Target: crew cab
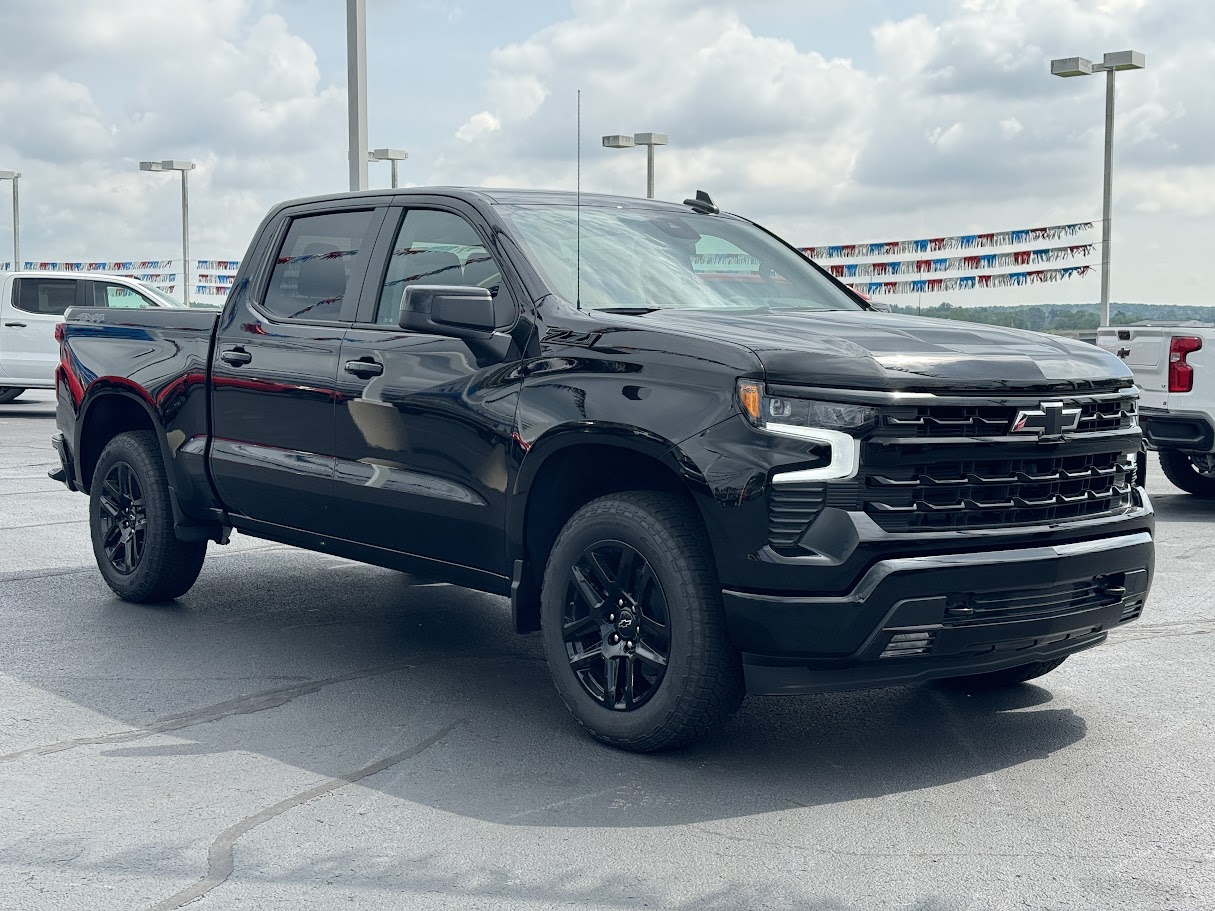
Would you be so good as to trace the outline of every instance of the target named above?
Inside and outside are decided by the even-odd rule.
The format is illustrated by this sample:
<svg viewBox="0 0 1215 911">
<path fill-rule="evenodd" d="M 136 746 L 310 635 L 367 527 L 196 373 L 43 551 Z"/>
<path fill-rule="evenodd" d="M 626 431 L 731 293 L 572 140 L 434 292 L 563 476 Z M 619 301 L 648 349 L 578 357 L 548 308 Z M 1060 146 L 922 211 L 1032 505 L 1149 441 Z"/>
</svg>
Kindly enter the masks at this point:
<svg viewBox="0 0 1215 911">
<path fill-rule="evenodd" d="M 960 677 L 969 686 L 1005 686 L 1040 676 L 1142 613 L 1153 571 L 1153 512 L 1133 467 L 1141 443 L 1134 378 L 1119 358 L 1093 346 L 1021 331 L 878 312 L 781 239 L 700 194 L 682 204 L 543 191 L 429 188 L 340 194 L 276 205 L 258 230 L 220 314 L 75 308 L 61 329 L 55 475 L 89 496 L 92 543 L 102 577 L 121 598 L 140 603 L 182 597 L 194 583 L 211 542 L 239 532 L 508 596 L 517 631 L 540 633 L 556 689 L 576 720 L 598 739 L 630 750 L 680 746 L 720 724 L 747 694 L 801 694 Z"/>
<path fill-rule="evenodd" d="M 16 400 L 25 389 L 54 389 L 54 370 L 59 360 L 59 348 L 54 329 L 70 307 L 159 308 L 182 306 L 175 301 L 136 279 L 102 273 L 20 271 L 0 273 L 0 405 Z"/>
</svg>

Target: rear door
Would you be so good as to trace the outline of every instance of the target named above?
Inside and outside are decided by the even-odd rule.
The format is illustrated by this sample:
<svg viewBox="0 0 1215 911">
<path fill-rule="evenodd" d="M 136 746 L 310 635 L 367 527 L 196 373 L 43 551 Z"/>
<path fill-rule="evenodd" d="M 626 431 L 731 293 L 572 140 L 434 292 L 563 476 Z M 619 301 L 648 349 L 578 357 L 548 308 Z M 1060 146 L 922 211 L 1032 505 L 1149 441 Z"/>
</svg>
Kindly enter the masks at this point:
<svg viewBox="0 0 1215 911">
<path fill-rule="evenodd" d="M 59 346 L 54 336 L 55 328 L 68 308 L 81 305 L 78 301 L 78 281 L 74 278 L 48 274 L 44 276 L 17 277 L 12 280 L 11 292 L 0 301 L 0 366 L 7 379 L 51 387 L 54 382 L 54 371 L 59 359 Z"/>
<path fill-rule="evenodd" d="M 335 382 L 341 341 L 355 314 L 367 260 L 386 210 L 354 201 L 327 209 L 287 210 L 264 232 L 273 238 L 264 247 L 260 271 L 233 293 L 219 324 L 212 368 L 212 423 L 211 466 L 216 484 L 228 509 L 260 522 L 320 533 L 328 532 L 333 491 Z"/>
</svg>

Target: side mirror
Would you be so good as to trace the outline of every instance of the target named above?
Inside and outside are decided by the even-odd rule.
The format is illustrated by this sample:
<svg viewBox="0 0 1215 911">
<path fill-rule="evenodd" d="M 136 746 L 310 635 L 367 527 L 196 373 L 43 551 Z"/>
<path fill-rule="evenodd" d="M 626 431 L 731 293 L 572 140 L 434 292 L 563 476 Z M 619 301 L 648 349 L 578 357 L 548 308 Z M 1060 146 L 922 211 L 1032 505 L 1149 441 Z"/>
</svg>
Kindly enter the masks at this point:
<svg viewBox="0 0 1215 911">
<path fill-rule="evenodd" d="M 471 286 L 410 285 L 404 289 L 398 323 L 401 328 L 424 333 L 466 339 L 484 339 L 514 324 L 514 307 L 508 295 L 501 293 L 495 300 L 487 289 Z"/>
<path fill-rule="evenodd" d="M 868 302 L 870 307 L 879 312 L 891 312 L 891 307 L 889 303 L 885 301 L 875 300 L 869 300 Z"/>
</svg>

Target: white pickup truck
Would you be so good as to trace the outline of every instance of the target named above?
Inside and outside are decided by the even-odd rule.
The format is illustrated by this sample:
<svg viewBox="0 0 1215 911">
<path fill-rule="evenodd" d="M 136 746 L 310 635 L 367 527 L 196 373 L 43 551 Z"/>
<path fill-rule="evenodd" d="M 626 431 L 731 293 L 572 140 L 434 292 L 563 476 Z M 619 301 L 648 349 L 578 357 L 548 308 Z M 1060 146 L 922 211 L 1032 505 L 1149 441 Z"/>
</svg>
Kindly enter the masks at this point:
<svg viewBox="0 0 1215 911">
<path fill-rule="evenodd" d="M 1215 324 L 1192 321 L 1143 321 L 1134 325 L 1100 328 L 1097 345 L 1121 357 L 1133 372 L 1140 391 L 1139 418 L 1148 446 L 1157 451 L 1163 473 L 1176 486 L 1199 497 L 1215 499 Z"/>
<path fill-rule="evenodd" d="M 59 346 L 54 330 L 69 307 L 104 307 L 117 308 L 182 307 L 180 303 L 135 279 L 102 273 L 76 273 L 37 271 L 0 272 L 0 404 L 12 403 L 26 389 L 53 389 L 55 385 L 55 368 L 59 360 Z"/>
</svg>

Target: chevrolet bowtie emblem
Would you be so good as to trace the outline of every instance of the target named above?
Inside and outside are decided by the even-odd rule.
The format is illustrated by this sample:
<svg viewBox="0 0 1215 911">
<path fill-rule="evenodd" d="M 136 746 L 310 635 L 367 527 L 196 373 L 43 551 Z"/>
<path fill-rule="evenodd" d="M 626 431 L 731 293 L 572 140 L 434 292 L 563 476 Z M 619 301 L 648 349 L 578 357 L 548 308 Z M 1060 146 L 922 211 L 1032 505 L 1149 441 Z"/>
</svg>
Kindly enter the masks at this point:
<svg viewBox="0 0 1215 911">
<path fill-rule="evenodd" d="M 1065 407 L 1062 402 L 1041 402 L 1038 409 L 1017 411 L 1010 433 L 1035 433 L 1042 439 L 1060 439 L 1065 431 L 1074 431 L 1078 426 L 1082 409 L 1078 407 Z"/>
</svg>

